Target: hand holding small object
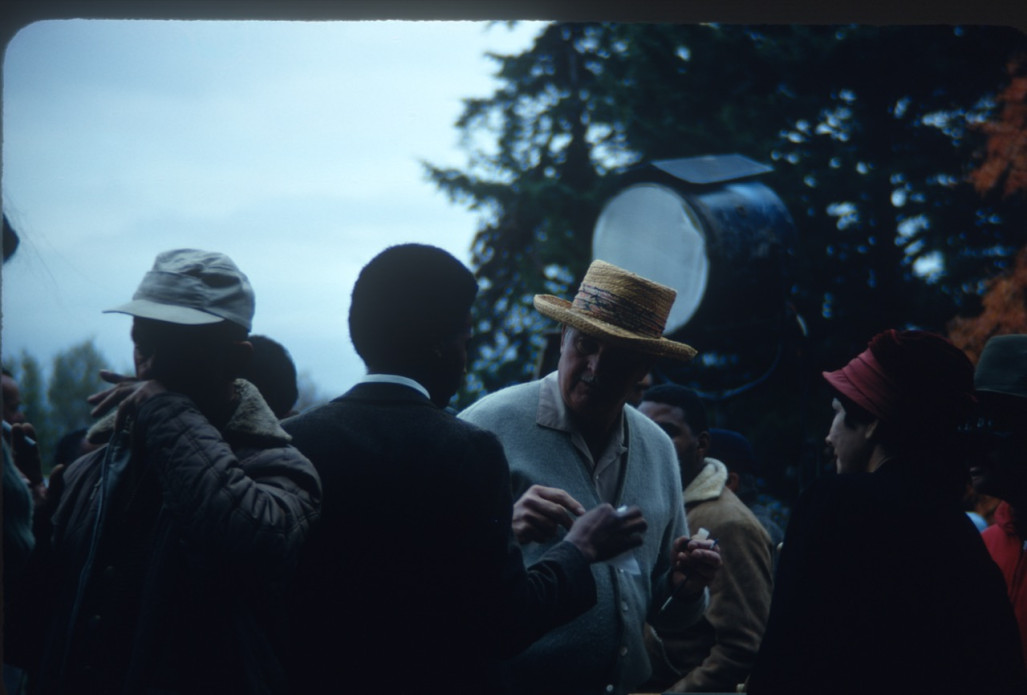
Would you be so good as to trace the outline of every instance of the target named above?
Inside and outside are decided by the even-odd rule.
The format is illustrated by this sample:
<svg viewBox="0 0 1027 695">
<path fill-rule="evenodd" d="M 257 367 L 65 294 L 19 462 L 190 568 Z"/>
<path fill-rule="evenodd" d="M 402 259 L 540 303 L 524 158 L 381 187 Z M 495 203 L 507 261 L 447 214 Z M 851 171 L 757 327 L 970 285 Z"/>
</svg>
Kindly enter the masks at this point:
<svg viewBox="0 0 1027 695">
<path fill-rule="evenodd" d="M 641 545 L 647 528 L 647 523 L 638 507 L 628 507 L 621 510 L 614 510 L 610 504 L 601 504 L 584 514 L 574 522 L 565 539 L 578 547 L 590 562 L 598 562 L 611 559 Z"/>
<path fill-rule="evenodd" d="M 714 578 L 722 565 L 716 539 L 710 539 L 708 530 L 700 528 L 693 537 L 683 537 L 676 539 L 672 552 L 672 560 L 673 568 L 671 578 L 674 589 L 661 608 L 666 609 L 674 598 L 683 595 L 694 595 L 702 591 Z"/>
<path fill-rule="evenodd" d="M 531 542 L 544 542 L 554 537 L 560 527 L 570 529 L 575 520 L 585 514 L 585 508 L 567 492 L 562 489 L 537 485 L 530 486 L 514 504 L 512 524 L 515 537 L 520 544 Z"/>
</svg>

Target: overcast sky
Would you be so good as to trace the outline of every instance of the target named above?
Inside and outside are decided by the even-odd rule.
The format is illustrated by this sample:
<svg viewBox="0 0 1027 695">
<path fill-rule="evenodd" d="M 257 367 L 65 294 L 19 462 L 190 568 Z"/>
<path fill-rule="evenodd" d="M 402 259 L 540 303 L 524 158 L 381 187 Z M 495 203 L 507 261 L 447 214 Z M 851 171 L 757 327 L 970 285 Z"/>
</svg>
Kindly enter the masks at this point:
<svg viewBox="0 0 1027 695">
<path fill-rule="evenodd" d="M 258 298 L 253 330 L 282 342 L 327 397 L 341 394 L 364 372 L 346 331 L 349 294 L 359 268 L 390 244 L 414 241 L 441 245 L 466 263 L 477 220 L 471 212 L 448 201 L 424 176 L 420 161 L 456 166 L 466 163 L 454 124 L 464 99 L 493 93 L 495 64 L 484 53 L 518 53 L 530 46 L 543 24 L 494 25 L 466 22 L 212 22 L 65 20 L 37 23 L 22 30 L 9 44 L 3 67 L 3 208 L 21 237 L 20 249 L 3 268 L 3 353 L 8 360 L 27 350 L 47 365 L 55 353 L 91 337 L 116 369 L 131 365 L 130 317 L 101 311 L 128 300 L 157 253 L 170 248 L 189 247 L 226 252 L 250 278 Z"/>
</svg>

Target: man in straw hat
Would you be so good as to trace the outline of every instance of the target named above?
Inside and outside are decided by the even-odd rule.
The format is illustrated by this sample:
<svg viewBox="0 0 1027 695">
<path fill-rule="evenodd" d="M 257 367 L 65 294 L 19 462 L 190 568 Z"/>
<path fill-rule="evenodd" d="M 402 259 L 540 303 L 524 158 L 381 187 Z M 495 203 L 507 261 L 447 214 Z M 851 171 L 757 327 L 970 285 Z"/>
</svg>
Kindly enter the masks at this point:
<svg viewBox="0 0 1027 695">
<path fill-rule="evenodd" d="M 489 395 L 463 412 L 461 417 L 498 434 L 510 463 L 515 498 L 513 529 L 529 564 L 557 542 L 583 510 L 603 502 L 641 507 L 648 523 L 644 545 L 608 564 L 591 568 L 598 588 L 598 605 L 586 614 L 548 634 L 508 664 L 516 693 L 628 693 L 651 675 L 643 637 L 646 620 L 660 631 L 689 626 L 701 616 L 707 604 L 706 587 L 721 564 L 711 541 L 689 540 L 687 524 L 680 498 L 681 480 L 674 445 L 660 427 L 624 403 L 657 357 L 690 360 L 696 350 L 661 336 L 676 293 L 671 289 L 597 259 L 590 267 L 573 302 L 538 294 L 533 303 L 541 313 L 563 323 L 558 371 L 531 383 L 514 386 Z"/>
<path fill-rule="evenodd" d="M 976 367 L 974 381 L 982 417 L 978 424 L 979 456 L 970 470 L 975 490 L 1003 500 L 995 512 L 995 523 L 983 531 L 982 537 L 991 556 L 1002 571 L 1018 624 L 1027 662 L 1027 556 L 1024 550 L 1027 539 L 1027 419 L 1027 335 L 1004 335 L 991 338 L 986 344 Z"/>
<path fill-rule="evenodd" d="M 289 444 L 289 437 L 253 385 L 239 378 L 252 349 L 247 339 L 256 302 L 248 279 L 226 255 L 190 249 L 178 249 L 159 254 L 130 301 L 108 311 L 131 315 L 136 377 L 100 373 L 114 387 L 89 398 L 103 418 L 90 430 L 90 439 L 107 444 L 69 465 L 51 531 L 38 539 L 44 567 L 32 610 L 52 609 L 53 614 L 33 688 L 38 693 L 131 693 L 154 692 L 226 693 L 287 692 L 282 656 L 285 622 L 283 591 L 320 504 L 320 484 L 312 463 Z"/>
</svg>

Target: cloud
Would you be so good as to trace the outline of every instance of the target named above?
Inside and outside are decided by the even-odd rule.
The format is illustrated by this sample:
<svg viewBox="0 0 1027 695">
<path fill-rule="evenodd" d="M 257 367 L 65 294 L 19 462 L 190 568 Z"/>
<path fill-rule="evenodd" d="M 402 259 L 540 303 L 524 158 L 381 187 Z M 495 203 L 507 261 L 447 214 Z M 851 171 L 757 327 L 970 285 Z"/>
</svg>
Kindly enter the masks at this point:
<svg viewBox="0 0 1027 695">
<path fill-rule="evenodd" d="M 159 250 L 187 246 L 224 251 L 251 276 L 259 299 L 254 329 L 281 341 L 326 392 L 342 392 L 362 371 L 344 327 L 349 293 L 359 268 L 387 245 L 409 241 L 439 244 L 466 262 L 476 223 L 472 213 L 454 206 L 423 177 L 421 159 L 449 166 L 463 163 L 454 126 L 463 99 L 491 93 L 493 64 L 484 53 L 522 51 L 539 31 L 537 22 L 512 30 L 469 22 L 181 22 L 69 20 L 34 23 L 11 41 L 4 67 L 4 206 L 23 238 L 22 249 L 4 269 L 4 355 L 26 350 L 44 360 L 84 338 L 95 337 L 102 352 L 122 366 L 131 353 L 126 318 L 101 315 L 101 309 L 127 299 Z"/>
</svg>

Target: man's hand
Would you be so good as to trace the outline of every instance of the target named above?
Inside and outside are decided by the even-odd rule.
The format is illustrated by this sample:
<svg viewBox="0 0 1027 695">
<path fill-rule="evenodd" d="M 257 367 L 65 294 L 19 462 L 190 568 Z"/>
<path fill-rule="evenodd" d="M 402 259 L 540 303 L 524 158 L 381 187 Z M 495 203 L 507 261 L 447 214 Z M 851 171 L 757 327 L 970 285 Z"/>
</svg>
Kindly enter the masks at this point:
<svg viewBox="0 0 1027 695">
<path fill-rule="evenodd" d="M 575 519 L 585 513 L 585 508 L 564 490 L 533 484 L 514 504 L 512 525 L 515 537 L 519 544 L 548 541 L 555 536 L 559 527 L 570 529 Z"/>
<path fill-rule="evenodd" d="M 702 591 L 715 577 L 722 565 L 722 561 L 714 540 L 699 540 L 681 537 L 674 541 L 671 560 L 673 567 L 671 578 L 673 590 L 676 596 L 693 595 Z"/>
<path fill-rule="evenodd" d="M 16 467 L 25 478 L 29 486 L 33 489 L 43 483 L 42 467 L 41 458 L 38 447 L 35 442 L 36 438 L 36 433 L 33 426 L 28 423 L 16 423 L 11 426 L 11 438 L 10 442 L 13 459 Z"/>
<path fill-rule="evenodd" d="M 52 526 L 51 519 L 56 510 L 64 489 L 64 473 L 66 468 L 65 464 L 59 464 L 51 470 L 48 485 L 42 483 L 33 489 L 34 496 L 33 531 L 39 544 L 40 539 L 49 539 L 52 533 Z"/>
<path fill-rule="evenodd" d="M 94 405 L 91 415 L 95 417 L 100 417 L 116 407 L 118 412 L 115 421 L 115 430 L 120 429 L 124 424 L 128 416 L 132 414 L 147 400 L 157 394 L 167 390 L 159 381 L 152 379 L 143 380 L 133 377 L 124 376 L 107 370 L 101 370 L 100 375 L 104 381 L 115 384 L 113 387 L 89 396 L 86 401 Z"/>
<path fill-rule="evenodd" d="M 617 511 L 609 503 L 604 503 L 589 511 L 575 521 L 565 539 L 578 547 L 590 562 L 601 562 L 617 556 L 642 544 L 647 523 L 638 507 L 633 506 Z"/>
<path fill-rule="evenodd" d="M 108 383 L 114 384 L 114 386 L 88 396 L 86 401 L 94 406 L 90 414 L 94 417 L 101 417 L 119 404 L 128 394 L 128 385 L 137 384 L 140 380 L 135 377 L 125 376 L 109 370 L 100 370 L 99 374 L 102 380 Z"/>
</svg>

